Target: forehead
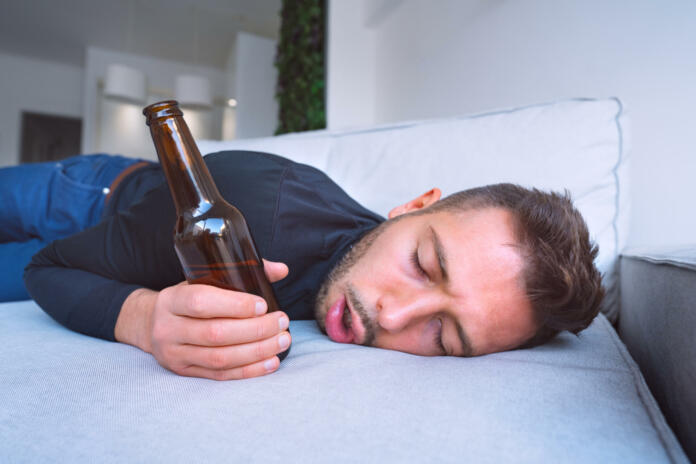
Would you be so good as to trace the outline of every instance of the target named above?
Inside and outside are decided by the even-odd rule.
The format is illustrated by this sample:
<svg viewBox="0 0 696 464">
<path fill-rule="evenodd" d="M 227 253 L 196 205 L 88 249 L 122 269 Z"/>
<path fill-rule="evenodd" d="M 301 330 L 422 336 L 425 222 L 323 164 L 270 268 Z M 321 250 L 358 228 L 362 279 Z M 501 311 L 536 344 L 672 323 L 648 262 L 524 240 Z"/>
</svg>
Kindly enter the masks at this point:
<svg viewBox="0 0 696 464">
<path fill-rule="evenodd" d="M 451 239 L 450 247 L 455 248 L 465 247 L 470 243 L 489 246 L 502 245 L 517 252 L 516 221 L 513 213 L 503 208 L 495 207 L 487 207 L 485 208 L 474 208 L 453 212 L 439 212 L 432 214 L 431 222 L 434 226 L 444 228 L 442 232 Z"/>
<path fill-rule="evenodd" d="M 523 342 L 534 333 L 535 325 L 530 303 L 525 293 L 523 275 L 524 263 L 515 233 L 515 219 L 512 213 L 502 208 L 470 209 L 455 213 L 435 214 L 431 225 L 439 238 L 448 262 L 448 272 L 451 282 L 449 292 L 456 303 L 454 307 L 463 323 L 468 329 L 477 351 L 487 352 L 513 348 Z"/>
<path fill-rule="evenodd" d="M 523 291 L 522 271 L 524 264 L 515 233 L 515 222 L 513 214 L 503 208 L 487 208 L 483 209 L 473 209 L 455 213 L 435 214 L 430 228 L 436 233 L 442 246 L 450 261 L 451 273 L 454 279 L 458 274 L 465 278 L 472 279 L 471 273 L 486 273 L 486 278 L 479 282 L 483 285 L 491 285 L 497 282 L 509 282 Z"/>
</svg>

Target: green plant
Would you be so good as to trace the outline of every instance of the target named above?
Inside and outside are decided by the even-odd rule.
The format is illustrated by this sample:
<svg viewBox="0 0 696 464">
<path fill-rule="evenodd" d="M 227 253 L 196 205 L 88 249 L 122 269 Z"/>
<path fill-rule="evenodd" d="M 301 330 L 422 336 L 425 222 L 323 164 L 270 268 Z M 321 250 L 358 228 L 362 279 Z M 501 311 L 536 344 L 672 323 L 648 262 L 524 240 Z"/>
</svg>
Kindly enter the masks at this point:
<svg viewBox="0 0 696 464">
<path fill-rule="evenodd" d="M 275 96 L 279 106 L 279 122 L 275 134 L 320 129 L 326 127 L 325 103 L 325 0 L 283 0 L 281 12 L 281 28 L 275 61 L 278 76 Z"/>
</svg>

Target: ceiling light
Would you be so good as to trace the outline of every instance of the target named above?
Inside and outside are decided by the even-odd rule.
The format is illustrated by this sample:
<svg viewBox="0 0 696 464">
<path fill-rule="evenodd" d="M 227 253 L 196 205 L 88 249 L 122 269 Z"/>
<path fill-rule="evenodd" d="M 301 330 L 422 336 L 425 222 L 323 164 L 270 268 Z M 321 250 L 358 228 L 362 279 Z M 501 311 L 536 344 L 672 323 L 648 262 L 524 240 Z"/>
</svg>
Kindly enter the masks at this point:
<svg viewBox="0 0 696 464">
<path fill-rule="evenodd" d="M 231 99 L 228 99 L 227 103 L 229 107 L 236 107 L 237 105 L 237 100 L 233 98 L 229 98 Z"/>
<path fill-rule="evenodd" d="M 190 75 L 181 75 L 176 77 L 175 90 L 175 99 L 183 106 L 206 108 L 211 107 L 213 102 L 210 81 L 205 77 Z"/>
<path fill-rule="evenodd" d="M 146 77 L 144 73 L 136 69 L 119 64 L 108 65 L 104 90 L 104 95 L 110 98 L 133 103 L 145 103 L 147 95 L 147 86 Z"/>
</svg>

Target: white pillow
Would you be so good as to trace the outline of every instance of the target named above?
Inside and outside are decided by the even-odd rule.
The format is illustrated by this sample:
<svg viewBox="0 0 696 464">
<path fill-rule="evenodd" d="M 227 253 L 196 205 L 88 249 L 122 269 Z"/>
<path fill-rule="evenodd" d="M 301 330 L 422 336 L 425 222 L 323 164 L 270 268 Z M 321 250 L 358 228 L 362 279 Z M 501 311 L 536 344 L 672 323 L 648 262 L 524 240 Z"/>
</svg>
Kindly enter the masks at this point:
<svg viewBox="0 0 696 464">
<path fill-rule="evenodd" d="M 599 246 L 598 268 L 604 275 L 607 292 L 603 311 L 614 322 L 618 313 L 618 294 L 615 264 L 626 239 L 628 215 L 626 119 L 619 99 L 578 99 L 461 117 L 408 122 L 368 128 L 337 131 L 323 131 L 261 139 L 200 144 L 206 149 L 252 149 L 272 152 L 322 169 L 361 204 L 385 216 L 392 207 L 405 202 L 433 187 L 440 187 L 445 195 L 464 189 L 492 183 L 509 182 L 549 190 L 569 190 L 588 224 L 592 236 Z"/>
<path fill-rule="evenodd" d="M 327 131 L 313 131 L 296 134 L 289 134 L 273 137 L 242 139 L 227 141 L 205 140 L 197 141 L 198 148 L 203 155 L 228 150 L 235 150 L 258 151 L 281 155 L 296 162 L 309 165 L 326 172 L 330 147 L 332 141 L 331 137 L 326 136 Z"/>
</svg>

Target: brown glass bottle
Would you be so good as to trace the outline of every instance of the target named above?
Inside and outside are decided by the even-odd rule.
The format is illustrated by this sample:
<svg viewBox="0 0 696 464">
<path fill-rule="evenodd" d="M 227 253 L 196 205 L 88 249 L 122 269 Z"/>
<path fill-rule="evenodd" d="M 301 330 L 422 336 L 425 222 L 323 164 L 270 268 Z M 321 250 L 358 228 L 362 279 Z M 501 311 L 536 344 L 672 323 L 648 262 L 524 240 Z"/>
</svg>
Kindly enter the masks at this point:
<svg viewBox="0 0 696 464">
<path fill-rule="evenodd" d="M 163 101 L 146 107 L 142 112 L 146 117 L 161 165 L 168 182 L 177 213 L 174 235 L 174 245 L 186 278 L 189 283 L 204 284 L 255 294 L 265 299 L 269 311 L 277 310 L 278 306 L 273 290 L 264 273 L 263 264 L 245 219 L 240 211 L 225 200 L 219 192 L 190 132 L 176 101 Z M 280 356 L 282 360 L 287 351 Z"/>
</svg>

